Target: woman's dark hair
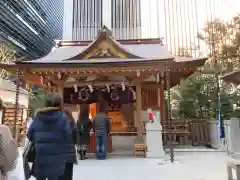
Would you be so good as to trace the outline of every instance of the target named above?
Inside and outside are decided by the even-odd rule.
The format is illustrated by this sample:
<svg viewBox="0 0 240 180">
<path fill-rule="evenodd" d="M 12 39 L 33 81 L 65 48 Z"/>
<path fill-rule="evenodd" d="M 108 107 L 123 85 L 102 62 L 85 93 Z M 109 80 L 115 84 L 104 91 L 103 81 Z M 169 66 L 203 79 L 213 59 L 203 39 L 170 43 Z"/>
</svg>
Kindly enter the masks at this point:
<svg viewBox="0 0 240 180">
<path fill-rule="evenodd" d="M 73 116 L 69 109 L 64 109 L 64 112 L 67 117 L 68 120 L 72 122 L 73 121 L 74 122 L 75 121 Z"/>
<path fill-rule="evenodd" d="M 45 106 L 48 107 L 56 107 L 61 108 L 61 97 L 58 95 L 54 93 L 48 93 L 46 97 Z"/>
<path fill-rule="evenodd" d="M 80 111 L 78 119 L 79 117 L 79 120 L 87 117 L 88 119 L 90 110 L 89 104 L 83 104 L 81 105 L 80 106 Z"/>
</svg>

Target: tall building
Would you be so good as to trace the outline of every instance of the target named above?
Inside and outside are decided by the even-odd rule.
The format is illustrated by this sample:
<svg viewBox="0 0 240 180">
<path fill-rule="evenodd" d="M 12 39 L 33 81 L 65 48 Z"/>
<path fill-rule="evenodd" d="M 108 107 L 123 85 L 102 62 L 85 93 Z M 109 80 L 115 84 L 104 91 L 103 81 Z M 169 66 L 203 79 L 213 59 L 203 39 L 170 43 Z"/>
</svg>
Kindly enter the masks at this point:
<svg viewBox="0 0 240 180">
<path fill-rule="evenodd" d="M 120 39 L 135 39 L 141 37 L 141 17 L 140 0 L 73 0 L 73 15 L 72 36 L 73 40 L 91 40 L 95 38 L 98 30 L 100 30 L 103 25 L 105 25 L 112 29 L 115 38 Z M 71 8 L 70 10 L 66 2 L 66 8 L 72 13 Z M 69 35 L 66 35 L 68 39 L 69 39 Z"/>
<path fill-rule="evenodd" d="M 110 8 L 111 14 L 111 28 L 113 32 L 114 37 L 117 39 L 137 39 L 141 38 L 141 0 L 111 0 L 111 10 Z"/>
<path fill-rule="evenodd" d="M 164 11 L 164 24 L 165 24 L 164 28 L 161 28 L 161 34 L 164 38 L 167 45 L 170 53 L 176 55 L 183 55 L 200 56 L 206 54 L 206 44 L 200 41 L 197 35 L 205 26 L 206 23 L 217 19 L 228 20 L 234 16 L 237 12 L 240 4 L 238 0 L 203 0 L 199 1 L 195 0 L 183 0 L 179 1 L 175 0 L 163 0 L 162 5 L 160 11 Z"/>
<path fill-rule="evenodd" d="M 64 34 L 63 38 L 67 40 L 93 40 L 96 36 L 99 29 L 104 25 L 105 25 L 112 30 L 113 34 L 116 39 L 130 39 L 153 38 L 159 38 L 160 36 L 159 25 L 160 27 L 160 11 L 159 13 L 160 5 L 159 0 L 94 0 L 73 0 L 73 4 L 67 0 L 65 0 L 64 27 Z"/>
<path fill-rule="evenodd" d="M 18 51 L 20 56 L 23 56 L 27 58 L 37 58 L 42 56 L 48 53 L 52 48 L 55 44 L 54 40 L 58 39 L 62 39 L 63 31 L 64 0 L 0 0 L 0 40 L 3 41 L 10 46 L 12 46 Z"/>
<path fill-rule="evenodd" d="M 103 8 L 103 4 L 102 4 L 104 0 L 73 0 L 73 22 L 72 33 L 73 40 L 91 40 L 95 38 L 99 29 L 101 29 L 101 28 L 103 24 L 102 20 L 103 20 L 102 14 Z"/>
<path fill-rule="evenodd" d="M 91 40 L 95 38 L 97 34 L 97 31 L 101 26 L 106 25 L 112 29 L 114 37 L 117 39 L 131 39 L 154 38 L 163 38 L 164 41 L 168 46 L 169 53 L 175 55 L 183 55 L 200 56 L 204 54 L 205 52 L 206 45 L 199 41 L 197 35 L 204 26 L 206 22 L 219 18 L 224 19 L 228 19 L 236 14 L 240 5 L 239 0 L 203 0 L 199 1 L 195 0 L 73 0 L 73 9 L 66 13 L 67 21 L 65 21 L 65 32 L 68 32 L 67 40 Z M 73 21 L 72 26 L 69 26 L 69 21 Z"/>
</svg>

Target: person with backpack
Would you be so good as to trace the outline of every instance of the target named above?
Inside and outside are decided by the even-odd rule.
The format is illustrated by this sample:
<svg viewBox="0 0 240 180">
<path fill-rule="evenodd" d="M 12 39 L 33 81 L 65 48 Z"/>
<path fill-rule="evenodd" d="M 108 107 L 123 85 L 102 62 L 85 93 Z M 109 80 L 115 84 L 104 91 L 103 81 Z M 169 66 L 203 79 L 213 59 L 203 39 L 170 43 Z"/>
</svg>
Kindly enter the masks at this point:
<svg viewBox="0 0 240 180">
<path fill-rule="evenodd" d="M 62 112 L 61 101 L 61 97 L 53 93 L 49 93 L 46 97 L 45 108 L 39 110 L 34 118 L 32 123 L 29 128 L 27 134 L 28 139 L 34 144 L 36 156 L 34 162 L 34 175 L 36 178 L 36 180 L 58 180 L 64 173 L 66 164 L 69 157 L 73 150 L 72 147 L 72 130 L 69 123 L 67 119 Z"/>
<path fill-rule="evenodd" d="M 89 105 L 85 105 L 87 106 L 82 106 L 82 108 L 80 111 L 79 116 L 77 121 L 77 125 L 78 139 L 78 151 L 80 159 L 80 160 L 84 160 L 87 159 L 86 153 L 87 153 L 89 147 L 90 141 L 90 131 L 92 128 L 92 122 L 89 117 Z"/>
</svg>

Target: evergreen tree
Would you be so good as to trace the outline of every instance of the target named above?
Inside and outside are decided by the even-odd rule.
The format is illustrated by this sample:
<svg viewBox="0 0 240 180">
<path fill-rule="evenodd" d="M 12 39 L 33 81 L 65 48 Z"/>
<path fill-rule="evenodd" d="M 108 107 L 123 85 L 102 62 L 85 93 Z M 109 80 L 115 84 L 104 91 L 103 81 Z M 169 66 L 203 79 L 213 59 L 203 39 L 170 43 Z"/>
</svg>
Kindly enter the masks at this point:
<svg viewBox="0 0 240 180">
<path fill-rule="evenodd" d="M 205 65 L 199 70 L 203 73 L 196 73 L 187 79 L 179 86 L 175 87 L 171 90 L 173 98 L 172 104 L 174 113 L 171 113 L 177 117 L 209 119 L 210 118 L 216 119 L 218 111 L 218 93 L 220 89 L 221 108 L 221 112 L 225 120 L 233 116 L 239 116 L 238 104 L 240 104 L 240 94 L 238 90 L 234 89 L 231 85 L 224 82 L 219 82 L 219 76 L 232 71 L 235 69 L 240 67 L 240 16 L 238 15 L 232 19 L 229 23 L 224 21 L 216 20 L 212 22 L 208 22 L 202 31 L 198 35 L 199 38 L 206 43 L 208 51 L 209 58 Z M 236 104 L 236 109 L 232 106 Z"/>
</svg>

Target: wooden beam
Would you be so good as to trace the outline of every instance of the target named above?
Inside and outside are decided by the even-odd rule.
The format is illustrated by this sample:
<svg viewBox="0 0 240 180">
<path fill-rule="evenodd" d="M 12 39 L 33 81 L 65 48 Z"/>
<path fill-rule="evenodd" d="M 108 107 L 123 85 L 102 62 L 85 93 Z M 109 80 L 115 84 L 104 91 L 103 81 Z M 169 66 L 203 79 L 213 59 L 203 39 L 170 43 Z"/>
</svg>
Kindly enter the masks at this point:
<svg viewBox="0 0 240 180">
<path fill-rule="evenodd" d="M 62 77 L 61 79 L 57 79 L 55 75 L 45 75 L 43 78 L 48 80 L 52 82 L 54 84 L 60 87 L 64 85 L 64 82 L 66 77 Z"/>
<path fill-rule="evenodd" d="M 136 86 L 137 84 L 141 84 L 141 86 L 144 86 L 145 85 L 149 87 L 149 86 L 155 88 L 157 88 L 161 86 L 161 84 L 159 84 L 152 82 L 134 82 L 124 81 L 126 82 L 118 81 L 94 81 L 90 82 L 84 81 L 78 81 L 77 80 L 76 85 L 81 87 L 82 86 L 87 86 L 87 84 L 91 84 L 93 86 L 106 86 L 106 84 L 113 85 L 122 85 L 120 84 L 124 83 L 124 85 L 129 86 Z M 64 85 L 64 87 L 74 87 L 72 86 L 76 83 L 74 82 L 65 82 Z"/>
<path fill-rule="evenodd" d="M 60 67 L 52 68 L 46 68 L 48 67 L 42 68 L 38 68 L 30 70 L 33 72 L 30 72 L 34 74 L 41 73 L 39 74 L 50 73 L 48 74 L 54 73 L 58 73 L 60 72 L 68 74 L 70 73 L 73 74 L 83 74 L 102 73 L 110 73 L 113 75 L 120 73 L 118 74 L 125 74 L 132 73 L 136 74 L 136 71 L 141 71 L 141 73 L 148 72 L 150 71 L 154 73 L 155 72 L 159 72 L 164 71 L 164 68 L 162 67 L 152 65 L 150 66 L 131 66 L 131 67 L 126 65 L 125 67 L 113 67 L 107 66 L 103 68 L 102 67 L 96 68 L 90 68 L 92 67 L 84 68 L 80 68 L 82 69 L 76 68 L 58 68 Z"/>
<path fill-rule="evenodd" d="M 153 74 L 148 74 L 146 75 L 140 75 L 140 77 L 136 78 L 132 81 L 132 84 L 141 83 L 145 82 L 143 81 L 151 77 Z"/>
<path fill-rule="evenodd" d="M 63 86 L 59 86 L 58 89 L 58 93 L 61 98 L 61 110 L 64 111 L 64 105 L 63 92 L 64 87 Z"/>
<path fill-rule="evenodd" d="M 87 84 L 91 84 L 93 86 L 106 86 L 106 84 L 113 85 L 121 85 L 123 83 L 127 86 L 131 86 L 133 85 L 129 82 L 113 81 L 100 81 L 84 82 L 80 81 L 82 82 L 77 81 L 76 84 L 78 86 L 87 86 Z M 64 85 L 64 87 L 74 87 L 72 86 L 76 83 L 74 82 L 65 82 Z"/>
</svg>

